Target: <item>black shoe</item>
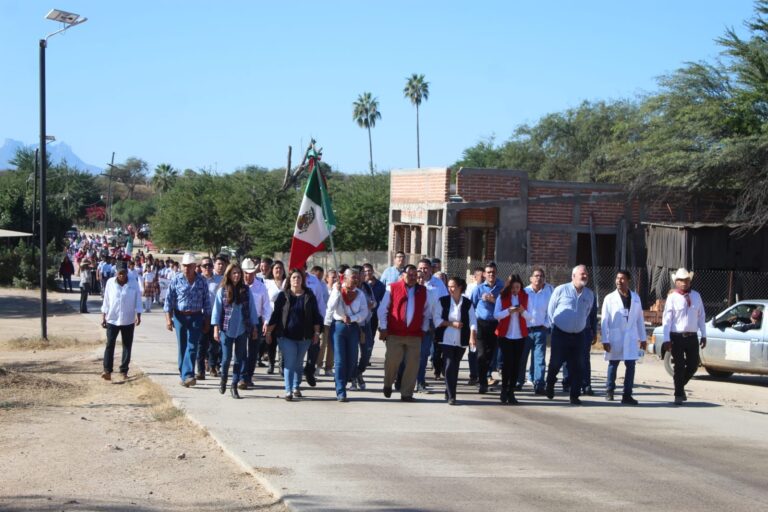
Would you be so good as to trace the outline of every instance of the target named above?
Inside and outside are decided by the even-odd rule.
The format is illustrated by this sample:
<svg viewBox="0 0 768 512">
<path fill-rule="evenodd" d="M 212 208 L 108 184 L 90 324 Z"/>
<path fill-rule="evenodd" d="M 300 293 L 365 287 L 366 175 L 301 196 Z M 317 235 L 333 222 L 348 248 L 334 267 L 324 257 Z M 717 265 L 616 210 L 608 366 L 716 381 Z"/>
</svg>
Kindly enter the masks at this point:
<svg viewBox="0 0 768 512">
<path fill-rule="evenodd" d="M 383 389 L 383 393 L 386 398 L 390 398 L 392 393 L 392 387 L 387 387 L 386 385 Z"/>
<path fill-rule="evenodd" d="M 205 380 L 206 376 L 205 377 L 205 372 L 199 372 L 195 375 L 195 379 L 198 380 Z"/>
<path fill-rule="evenodd" d="M 468 380 L 467 385 L 470 386 L 474 386 L 478 384 L 478 380 L 476 377 L 472 377 Z"/>
<path fill-rule="evenodd" d="M 594 396 L 595 394 L 591 386 L 591 385 L 587 386 L 582 389 L 582 394 L 588 396 Z"/>
<path fill-rule="evenodd" d="M 227 377 L 222 377 L 220 381 L 220 388 L 219 390 L 221 394 L 225 394 L 227 386 Z"/>
<path fill-rule="evenodd" d="M 510 405 L 517 405 L 520 403 L 519 402 L 516 398 L 513 392 L 512 392 L 508 394 L 508 399 L 507 403 Z"/>
<path fill-rule="evenodd" d="M 505 389 L 501 389 L 503 390 L 500 393 L 500 400 L 502 404 L 507 404 L 509 400 L 508 397 L 509 392 Z"/>
<path fill-rule="evenodd" d="M 545 390 L 542 388 L 538 388 L 534 390 L 534 394 L 536 395 L 545 396 L 546 394 Z"/>
<path fill-rule="evenodd" d="M 315 375 L 314 368 L 308 367 L 304 369 L 304 374 L 307 382 L 311 387 L 315 387 L 316 385 L 316 380 Z"/>
<path fill-rule="evenodd" d="M 488 387 L 487 385 L 483 386 L 481 385 L 478 390 L 478 393 L 481 394 L 486 394 L 488 391 Z"/>
<path fill-rule="evenodd" d="M 522 391 L 523 389 L 523 384 L 517 384 L 514 388 L 515 391 Z"/>
<path fill-rule="evenodd" d="M 274 364 L 270 364 L 267 371 L 268 374 L 274 374 L 275 372 L 275 368 Z"/>
<path fill-rule="evenodd" d="M 550 387 L 551 386 L 547 386 L 545 390 L 545 394 L 548 399 L 550 400 L 554 399 L 555 393 L 554 386 Z"/>
<path fill-rule="evenodd" d="M 579 398 L 575 397 L 576 398 L 570 398 L 570 404 L 573 405 L 582 405 L 582 401 Z"/>
<path fill-rule="evenodd" d="M 241 398 L 238 391 L 237 386 L 237 385 L 233 383 L 230 387 L 231 395 L 232 397 L 236 399 L 240 399 Z"/>
<path fill-rule="evenodd" d="M 450 398 L 452 399 L 448 399 L 448 404 L 452 406 L 456 405 L 456 399 L 454 398 Z"/>
<path fill-rule="evenodd" d="M 563 393 L 568 394 L 570 393 L 570 386 L 563 386 Z"/>
<path fill-rule="evenodd" d="M 261 361 L 258 361 L 257 364 L 258 367 L 267 367 L 267 364 Z"/>
<path fill-rule="evenodd" d="M 614 393 L 611 391 L 606 392 L 605 400 L 607 401 L 614 401 Z"/>
<path fill-rule="evenodd" d="M 401 396 L 401 401 L 406 402 L 415 402 L 415 398 L 412 396 Z"/>
<path fill-rule="evenodd" d="M 631 396 L 624 396 L 621 401 L 622 404 L 629 405 L 638 405 L 639 403 L 638 401 Z"/>
</svg>

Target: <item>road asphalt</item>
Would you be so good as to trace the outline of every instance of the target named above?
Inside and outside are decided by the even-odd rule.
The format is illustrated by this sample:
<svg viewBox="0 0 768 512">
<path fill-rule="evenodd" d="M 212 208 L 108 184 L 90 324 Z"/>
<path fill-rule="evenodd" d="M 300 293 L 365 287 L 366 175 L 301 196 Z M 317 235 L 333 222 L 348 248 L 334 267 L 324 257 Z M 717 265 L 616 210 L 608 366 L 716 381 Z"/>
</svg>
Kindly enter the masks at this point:
<svg viewBox="0 0 768 512">
<path fill-rule="evenodd" d="M 768 419 L 764 413 L 736 408 L 693 397 L 682 408 L 671 405 L 672 382 L 665 374 L 654 385 L 637 385 L 635 396 L 642 404 L 635 408 L 605 401 L 603 396 L 584 397 L 585 406 L 573 407 L 561 392 L 553 401 L 532 394 L 529 386 L 519 394 L 520 406 L 501 406 L 497 392 L 482 396 L 466 385 L 459 385 L 459 406 L 445 404 L 442 384 L 431 380 L 432 393 L 416 395 L 416 403 L 402 403 L 395 392 L 389 400 L 381 394 L 384 345 L 377 340 L 371 368 L 366 372 L 367 391 L 349 391 L 349 403 L 336 402 L 332 377 L 320 377 L 316 387 L 303 386 L 304 399 L 286 403 L 281 378 L 258 367 L 254 389 L 241 392 L 241 401 L 218 393 L 218 379 L 209 378 L 188 389 L 179 385 L 175 333 L 167 331 L 159 305 L 136 328 L 132 368 L 143 371 L 166 390 L 177 406 L 210 434 L 232 458 L 296 511 L 366 510 L 427 511 L 522 511 L 709 510 L 768 510 Z M 595 353 L 592 358 L 594 389 L 602 395 L 606 363 Z M 638 365 L 637 380 L 642 383 L 645 370 L 659 372 L 660 365 Z M 100 314 L 82 315 L 98 329 Z M 215 496 L 215 489 L 196 489 L 201 494 Z M 466 384 L 467 372 L 463 366 L 459 381 Z M 90 311 L 98 311 L 96 298 L 91 299 Z M 75 295 L 67 299 L 77 311 Z"/>
</svg>

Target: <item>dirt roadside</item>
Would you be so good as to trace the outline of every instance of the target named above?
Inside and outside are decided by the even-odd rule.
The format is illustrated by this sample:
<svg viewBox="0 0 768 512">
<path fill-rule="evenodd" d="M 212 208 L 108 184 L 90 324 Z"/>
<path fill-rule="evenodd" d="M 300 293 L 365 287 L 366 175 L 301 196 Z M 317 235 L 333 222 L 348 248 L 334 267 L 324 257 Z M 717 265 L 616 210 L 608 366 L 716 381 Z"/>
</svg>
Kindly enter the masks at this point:
<svg viewBox="0 0 768 512">
<path fill-rule="evenodd" d="M 35 292 L 0 289 L 0 468 L 0 510 L 123 510 L 146 511 L 173 510 L 259 510 L 275 512 L 288 510 L 251 476 L 230 460 L 204 431 L 195 426 L 171 405 L 162 389 L 140 374 L 133 374 L 125 383 L 101 381 L 98 377 L 101 370 L 101 358 L 98 353 L 103 341 L 93 337 L 104 335 L 84 323 L 52 294 L 50 306 L 49 332 L 59 349 L 29 349 L 30 342 L 18 343 L 10 340 L 24 336 L 32 337 L 39 332 L 38 305 Z"/>
</svg>

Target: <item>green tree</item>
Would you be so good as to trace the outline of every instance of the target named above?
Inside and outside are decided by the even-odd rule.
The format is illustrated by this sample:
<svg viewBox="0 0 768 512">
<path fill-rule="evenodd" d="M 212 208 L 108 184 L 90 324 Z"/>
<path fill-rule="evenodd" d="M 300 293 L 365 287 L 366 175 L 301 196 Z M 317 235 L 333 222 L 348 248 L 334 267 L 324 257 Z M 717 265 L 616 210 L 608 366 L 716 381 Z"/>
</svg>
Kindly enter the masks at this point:
<svg viewBox="0 0 768 512">
<path fill-rule="evenodd" d="M 419 108 L 422 102 L 427 100 L 429 96 L 429 83 L 425 79 L 425 75 L 413 73 L 407 80 L 405 88 L 403 90 L 404 96 L 409 99 L 416 108 L 416 129 L 417 151 L 417 168 L 420 168 L 420 145 L 419 122 Z"/>
<path fill-rule="evenodd" d="M 148 170 L 148 165 L 144 160 L 134 157 L 130 157 L 122 164 L 115 166 L 112 173 L 116 180 L 124 185 L 128 192 L 128 199 L 133 199 L 134 193 L 137 186 L 146 183 L 146 177 Z"/>
<path fill-rule="evenodd" d="M 357 100 L 353 104 L 353 120 L 361 127 L 367 129 L 369 141 L 369 170 L 372 175 L 374 171 L 372 152 L 372 147 L 371 128 L 375 127 L 376 121 L 381 118 L 381 114 L 377 107 L 379 107 L 377 99 L 373 97 L 370 92 L 364 92 L 358 96 Z"/>
<path fill-rule="evenodd" d="M 337 228 L 334 233 L 335 249 L 348 251 L 363 250 L 383 250 L 387 249 L 390 185 L 390 173 L 378 173 L 372 176 L 362 175 L 348 175 L 329 184 L 329 191 L 337 223 Z"/>
<path fill-rule="evenodd" d="M 165 163 L 161 163 L 155 168 L 151 183 L 154 190 L 161 194 L 168 192 L 172 188 L 179 176 L 179 172 L 169 164 Z"/>
<path fill-rule="evenodd" d="M 152 198 L 147 200 L 124 199 L 117 202 L 113 205 L 112 215 L 114 220 L 123 224 L 132 224 L 135 226 L 139 226 L 150 221 L 148 220 L 156 213 L 156 200 Z"/>
</svg>

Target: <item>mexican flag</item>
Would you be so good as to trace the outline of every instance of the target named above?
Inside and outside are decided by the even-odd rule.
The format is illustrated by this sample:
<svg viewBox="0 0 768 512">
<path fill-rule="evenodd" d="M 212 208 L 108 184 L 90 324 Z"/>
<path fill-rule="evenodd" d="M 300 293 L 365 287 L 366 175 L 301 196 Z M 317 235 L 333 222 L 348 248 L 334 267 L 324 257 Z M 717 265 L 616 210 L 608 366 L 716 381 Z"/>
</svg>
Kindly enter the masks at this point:
<svg viewBox="0 0 768 512">
<path fill-rule="evenodd" d="M 289 269 L 302 268 L 310 255 L 325 248 L 324 242 L 334 230 L 336 221 L 327 192 L 325 180 L 319 171 L 318 156 L 313 149 L 308 156 L 310 175 L 298 214 L 293 237 L 290 253 Z"/>
</svg>

